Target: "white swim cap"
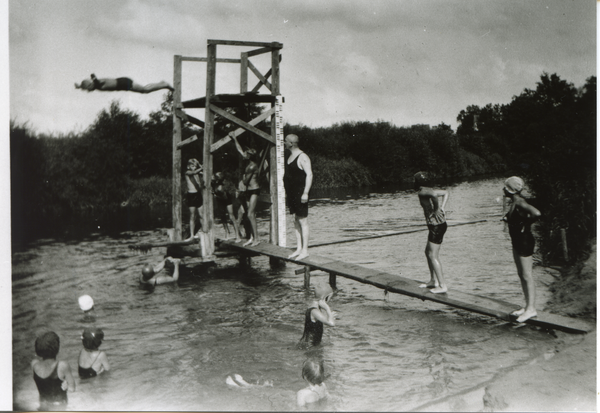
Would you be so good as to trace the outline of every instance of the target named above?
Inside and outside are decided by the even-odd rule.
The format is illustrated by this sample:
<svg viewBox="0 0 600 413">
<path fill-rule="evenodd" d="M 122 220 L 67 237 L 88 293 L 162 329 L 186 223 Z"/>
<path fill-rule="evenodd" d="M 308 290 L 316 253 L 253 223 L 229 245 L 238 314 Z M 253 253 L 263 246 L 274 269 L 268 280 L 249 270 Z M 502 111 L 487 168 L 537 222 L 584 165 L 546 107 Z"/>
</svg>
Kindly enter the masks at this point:
<svg viewBox="0 0 600 413">
<path fill-rule="evenodd" d="M 94 302 L 91 296 L 87 295 L 81 295 L 78 300 L 80 308 L 84 311 L 88 311 L 91 310 L 94 305 Z"/>
</svg>

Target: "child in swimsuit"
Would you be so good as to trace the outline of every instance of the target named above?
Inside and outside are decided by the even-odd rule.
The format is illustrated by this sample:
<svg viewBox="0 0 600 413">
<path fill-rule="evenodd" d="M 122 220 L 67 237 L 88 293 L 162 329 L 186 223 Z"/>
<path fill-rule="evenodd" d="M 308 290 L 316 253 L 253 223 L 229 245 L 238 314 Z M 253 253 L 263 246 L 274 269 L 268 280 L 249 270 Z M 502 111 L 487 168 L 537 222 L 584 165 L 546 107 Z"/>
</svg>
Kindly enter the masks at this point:
<svg viewBox="0 0 600 413">
<path fill-rule="evenodd" d="M 303 363 L 302 374 L 303 379 L 308 382 L 309 386 L 297 392 L 297 402 L 298 406 L 304 406 L 309 403 L 314 403 L 328 396 L 327 388 L 324 382 L 325 376 L 323 362 L 322 360 L 318 361 L 313 359 L 308 359 Z"/>
<path fill-rule="evenodd" d="M 37 337 L 35 344 L 35 349 L 36 353 L 42 360 L 37 359 L 33 360 L 31 364 L 33 372 L 33 377 L 39 392 L 40 411 L 64 411 L 68 402 L 67 391 L 75 391 L 75 382 L 68 363 L 64 361 L 57 361 L 56 357 L 59 351 L 60 345 L 60 340 L 57 334 L 53 332 L 47 332 Z"/>
<path fill-rule="evenodd" d="M 137 83 L 131 79 L 126 77 L 114 78 L 103 78 L 99 79 L 92 73 L 91 79 L 85 79 L 79 84 L 75 83 L 75 88 L 85 90 L 89 92 L 96 90 L 105 91 L 130 91 L 145 94 L 163 89 L 167 89 L 173 91 L 173 87 L 166 82 L 162 81 L 158 83 L 143 85 Z"/>
<path fill-rule="evenodd" d="M 299 343 L 300 348 L 312 347 L 321 343 L 324 324 L 333 327 L 335 326 L 335 318 L 333 313 L 327 303 L 333 294 L 333 291 L 328 284 L 317 284 L 314 289 L 316 299 L 313 302 L 305 312 L 305 327 L 303 335 Z"/>
<path fill-rule="evenodd" d="M 157 265 L 148 264 L 143 268 L 138 281 L 142 284 L 153 285 L 171 283 L 177 282 L 179 277 L 181 259 L 168 256 Z M 172 264 L 173 271 L 172 276 L 168 274 L 159 274 L 164 269 L 167 262 Z"/>
<path fill-rule="evenodd" d="M 104 332 L 98 328 L 91 329 L 86 327 L 82 334 L 82 340 L 83 348 L 80 353 L 78 363 L 78 370 L 80 378 L 83 379 L 91 378 L 96 376 L 104 371 L 109 371 L 110 367 L 106 353 L 98 350 L 104 337 Z"/>
</svg>

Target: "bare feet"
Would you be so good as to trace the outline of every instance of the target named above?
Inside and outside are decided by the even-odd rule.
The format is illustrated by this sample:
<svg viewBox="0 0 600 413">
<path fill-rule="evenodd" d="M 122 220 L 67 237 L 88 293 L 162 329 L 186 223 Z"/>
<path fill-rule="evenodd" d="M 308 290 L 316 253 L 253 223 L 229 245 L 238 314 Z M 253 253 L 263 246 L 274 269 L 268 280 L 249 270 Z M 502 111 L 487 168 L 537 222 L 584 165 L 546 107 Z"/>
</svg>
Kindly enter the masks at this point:
<svg viewBox="0 0 600 413">
<path fill-rule="evenodd" d="M 288 256 L 288 259 L 293 259 L 299 255 L 300 255 L 301 251 L 302 250 L 296 250 L 295 252 Z"/>
<path fill-rule="evenodd" d="M 537 314 L 536 310 L 529 310 L 527 311 L 526 311 L 517 318 L 516 322 L 521 323 L 522 323 L 528 320 L 529 319 L 537 316 Z"/>
<path fill-rule="evenodd" d="M 308 252 L 303 252 L 294 259 L 298 261 L 306 258 L 309 256 Z"/>
<path fill-rule="evenodd" d="M 430 290 L 430 292 L 435 294 L 446 293 L 447 291 L 447 287 L 435 287 Z"/>
<path fill-rule="evenodd" d="M 241 242 L 243 240 L 240 238 L 236 238 L 234 242 L 237 243 Z"/>
<path fill-rule="evenodd" d="M 258 240 L 256 240 L 254 241 L 249 245 L 253 247 L 259 245 L 260 243 L 260 241 Z"/>
<path fill-rule="evenodd" d="M 429 283 L 424 283 L 419 285 L 419 288 L 435 288 L 439 287 L 438 285 L 434 283 L 428 282 Z"/>
<path fill-rule="evenodd" d="M 253 242 L 253 238 L 251 236 L 243 245 L 243 246 L 247 246 L 251 244 Z"/>
<path fill-rule="evenodd" d="M 525 311 L 525 308 L 520 308 L 522 309 L 516 310 L 510 313 L 511 316 L 518 316 L 522 315 Z"/>
</svg>

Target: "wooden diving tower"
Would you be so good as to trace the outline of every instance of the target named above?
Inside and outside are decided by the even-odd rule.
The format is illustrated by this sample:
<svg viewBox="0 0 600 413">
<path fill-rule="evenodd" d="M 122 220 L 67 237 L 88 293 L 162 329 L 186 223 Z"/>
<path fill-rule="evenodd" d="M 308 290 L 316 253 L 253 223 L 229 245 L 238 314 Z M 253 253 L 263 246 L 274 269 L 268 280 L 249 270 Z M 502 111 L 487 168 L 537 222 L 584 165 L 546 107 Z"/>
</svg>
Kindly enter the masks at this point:
<svg viewBox="0 0 600 413">
<path fill-rule="evenodd" d="M 200 140 L 195 136 L 182 142 L 182 122 L 189 122 L 203 128 L 203 179 L 204 183 L 202 216 L 204 233 L 200 241 L 201 256 L 206 262 L 214 258 L 214 217 L 211 184 L 213 173 L 213 154 L 226 144 L 232 140 L 231 135 L 238 136 L 245 132 L 252 133 L 271 143 L 264 157 L 268 155 L 271 214 L 270 243 L 285 247 L 286 234 L 285 221 L 285 196 L 283 186 L 284 157 L 282 107 L 283 99 L 280 93 L 280 66 L 282 44 L 277 42 L 260 42 L 217 40 L 209 40 L 207 42 L 207 57 L 187 57 L 178 55 L 174 56 L 173 131 L 173 168 L 172 205 L 173 233 L 172 241 L 179 242 L 182 237 L 181 148 Z M 182 62 L 199 62 L 206 63 L 206 96 L 182 102 Z M 240 64 L 239 94 L 216 94 L 217 63 Z M 270 104 L 271 108 L 248 122 L 242 120 L 225 110 L 232 107 L 241 106 L 250 103 L 261 103 Z M 216 116 L 221 116 L 239 127 L 225 137 L 215 136 L 214 124 Z M 270 53 L 270 68 L 266 73 L 262 74 L 251 61 L 252 57 Z M 245 48 L 236 59 L 217 57 L 217 47 L 230 47 L 232 46 Z M 184 109 L 205 108 L 205 117 L 203 121 L 187 114 Z M 270 135 L 255 126 L 270 118 Z M 251 90 L 248 86 L 250 71 L 259 81 Z M 264 87 L 269 91 L 265 94 L 259 93 Z"/>
</svg>

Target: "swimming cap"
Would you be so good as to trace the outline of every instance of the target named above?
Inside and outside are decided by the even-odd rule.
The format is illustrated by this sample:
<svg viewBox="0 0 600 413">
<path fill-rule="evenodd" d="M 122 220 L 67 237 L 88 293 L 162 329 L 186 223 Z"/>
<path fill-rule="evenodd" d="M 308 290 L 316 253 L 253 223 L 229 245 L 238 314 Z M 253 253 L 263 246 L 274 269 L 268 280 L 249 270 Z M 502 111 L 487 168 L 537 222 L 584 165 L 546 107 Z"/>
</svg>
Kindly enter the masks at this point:
<svg viewBox="0 0 600 413">
<path fill-rule="evenodd" d="M 505 188 L 507 192 L 511 194 L 515 194 L 520 192 L 523 190 L 524 184 L 523 180 L 520 177 L 514 176 L 509 178 L 505 181 Z"/>
<path fill-rule="evenodd" d="M 414 176 L 415 184 L 419 185 L 420 186 L 425 186 L 429 184 L 429 177 L 427 173 L 425 172 L 417 172 Z"/>
<path fill-rule="evenodd" d="M 155 272 L 153 267 L 151 264 L 147 264 L 142 270 L 143 278 L 145 280 L 151 279 Z"/>
<path fill-rule="evenodd" d="M 94 305 L 94 302 L 91 296 L 87 295 L 81 295 L 78 300 L 80 308 L 84 311 L 88 311 L 91 310 Z"/>
<path fill-rule="evenodd" d="M 103 331 L 99 328 L 85 328 L 82 334 L 82 339 L 87 339 L 91 340 L 98 339 L 102 340 L 104 336 L 104 335 Z"/>
</svg>

